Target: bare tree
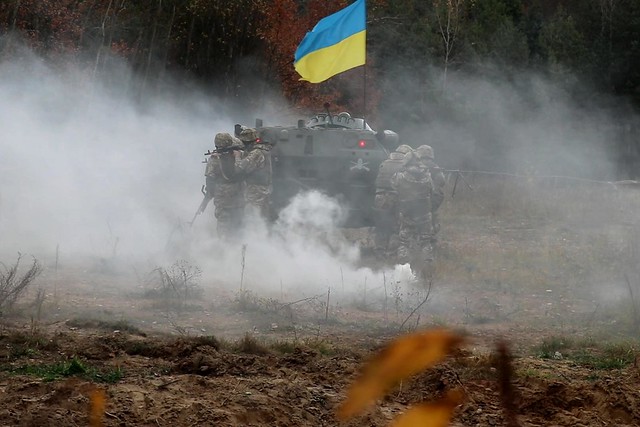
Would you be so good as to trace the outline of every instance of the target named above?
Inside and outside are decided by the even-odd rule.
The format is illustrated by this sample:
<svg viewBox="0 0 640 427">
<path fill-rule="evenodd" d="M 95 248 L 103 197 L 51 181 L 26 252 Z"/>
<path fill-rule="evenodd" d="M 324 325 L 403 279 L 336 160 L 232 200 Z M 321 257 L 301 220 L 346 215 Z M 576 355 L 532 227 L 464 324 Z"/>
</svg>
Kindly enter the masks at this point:
<svg viewBox="0 0 640 427">
<path fill-rule="evenodd" d="M 21 4 L 21 0 L 16 0 L 14 6 L 12 13 L 11 20 L 11 30 L 10 34 L 6 38 L 6 43 L 4 48 L 4 52 L 9 56 L 11 51 L 12 45 L 12 39 L 15 37 L 16 25 Z"/>
<path fill-rule="evenodd" d="M 607 72 L 609 79 L 611 74 L 611 63 L 613 55 L 613 14 L 618 0 L 599 0 L 601 13 L 601 35 L 607 42 L 608 51 L 607 52 L 608 72 Z"/>
<path fill-rule="evenodd" d="M 105 45 L 106 33 L 106 23 L 109 18 L 109 15 L 111 11 L 113 0 L 110 0 L 102 21 L 101 26 L 101 42 L 96 55 L 93 72 L 93 77 L 95 78 L 101 60 L 102 52 L 106 49 Z"/>
<path fill-rule="evenodd" d="M 613 15 L 615 8 L 617 4 L 617 0 L 599 0 L 601 13 L 601 32 L 602 36 L 607 38 L 609 45 L 610 53 L 612 48 L 611 44 L 612 42 L 613 24 Z"/>
<path fill-rule="evenodd" d="M 42 268 L 38 261 L 34 258 L 31 266 L 21 277 L 19 273 L 19 266 L 23 255 L 18 254 L 18 259 L 13 265 L 8 266 L 0 262 L 1 271 L 0 272 L 0 311 L 11 307 L 28 287 L 34 279 L 38 277 L 42 272 Z"/>
<path fill-rule="evenodd" d="M 142 92 L 144 92 L 147 84 L 148 79 L 154 52 L 154 45 L 156 41 L 158 22 L 161 16 L 162 12 L 162 0 L 158 0 L 156 11 L 153 22 L 151 33 L 151 37 L 148 50 L 142 83 Z"/>
<path fill-rule="evenodd" d="M 438 30 L 442 38 L 444 53 L 444 63 L 442 89 L 444 93 L 446 89 L 448 68 L 452 60 L 452 52 L 459 33 L 464 4 L 464 0 L 433 0 L 434 9 L 438 26 Z"/>
<path fill-rule="evenodd" d="M 11 28 L 12 32 L 15 32 L 16 28 L 16 23 L 20 6 L 21 4 L 21 0 L 17 0 L 15 3 L 13 12 Z"/>
</svg>

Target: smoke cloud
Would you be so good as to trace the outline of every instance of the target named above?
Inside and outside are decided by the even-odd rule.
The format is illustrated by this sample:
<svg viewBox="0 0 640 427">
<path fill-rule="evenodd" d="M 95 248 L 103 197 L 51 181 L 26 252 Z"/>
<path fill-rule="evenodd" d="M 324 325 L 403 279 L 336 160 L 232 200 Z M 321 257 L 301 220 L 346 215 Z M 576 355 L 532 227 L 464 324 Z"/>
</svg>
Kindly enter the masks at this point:
<svg viewBox="0 0 640 427">
<path fill-rule="evenodd" d="M 396 76 L 387 91 L 398 103 L 387 101 L 382 103 L 384 125 L 398 131 L 402 140 L 415 146 L 426 143 L 434 147 L 438 163 L 449 169 L 495 171 L 525 174 L 571 176 L 602 180 L 630 179 L 635 177 L 632 171 L 619 169 L 626 164 L 620 155 L 632 141 L 628 129 L 630 124 L 638 122 L 638 117 L 624 100 L 596 95 L 595 91 L 568 75 L 546 75 L 525 71 L 508 75 L 497 73 L 487 76 L 470 75 L 463 72 L 449 73 L 446 86 L 442 88 L 442 70 L 432 69 L 427 71 L 429 78 L 414 78 L 410 75 Z M 408 111 L 400 105 L 407 99 L 414 100 L 415 109 Z M 407 117 L 420 118 L 421 125 L 406 125 Z M 416 102 L 417 93 L 422 93 L 423 102 Z M 430 82 L 433 86 L 426 86 L 424 81 Z M 400 117 L 396 111 L 405 111 Z"/>
<path fill-rule="evenodd" d="M 240 281 L 252 289 L 274 292 L 323 293 L 329 288 L 345 288 L 345 292 L 380 289 L 385 282 L 408 281 L 410 274 L 406 266 L 383 272 L 361 267 L 361 252 L 335 227 L 345 214 L 338 202 L 314 191 L 296 196 L 271 228 L 252 220 L 237 245 L 222 245 L 216 238 L 212 205 L 190 228 L 188 224 L 201 200 L 200 188 L 204 182 L 204 152 L 211 148 L 215 132 L 231 132 L 235 123 L 251 124 L 256 116 L 271 124 L 295 123 L 296 117 L 275 98 L 258 111 L 246 111 L 224 105 L 197 88 L 162 91 L 141 100 L 132 89 L 133 76 L 122 65 L 106 78 L 76 67 L 54 68 L 26 52 L 19 61 L 0 61 L 0 123 L 3 134 L 0 146 L 0 257 L 11 260 L 18 251 L 47 260 L 59 249 L 63 261 L 82 258 L 118 260 L 121 264 L 143 262 L 150 266 L 169 265 L 177 259 L 187 259 L 201 266 L 206 283 L 236 290 Z M 613 152 L 616 142 L 614 108 L 576 107 L 565 89 L 540 76 L 524 75 L 512 80 L 484 80 L 467 76 L 450 76 L 446 97 L 425 105 L 425 126 L 411 127 L 405 117 L 385 116 L 384 127 L 397 131 L 404 141 L 416 146 L 423 142 L 433 144 L 439 164 L 446 167 L 612 178 L 616 175 Z"/>
<path fill-rule="evenodd" d="M 193 201 L 185 188 L 197 188 L 201 178 L 191 172 L 211 138 L 212 126 L 225 121 L 224 117 L 209 116 L 203 111 L 188 111 L 166 102 L 159 102 L 146 111 L 139 111 L 129 99 L 117 97 L 106 88 L 66 76 L 60 77 L 41 63 L 1 64 L 0 96 L 4 101 L 0 110 L 0 118 L 4 134 L 0 164 L 2 175 L 2 206 L 0 210 L 0 231 L 3 237 L 3 249 L 38 251 L 49 251 L 58 244 L 67 252 L 110 253 L 114 248 L 116 238 L 121 253 L 137 253 L 161 246 L 171 219 L 182 214 L 181 207 L 190 205 Z"/>
<path fill-rule="evenodd" d="M 245 286 L 266 291 L 289 290 L 304 294 L 326 292 L 328 287 L 357 287 L 368 281 L 370 287 L 382 284 L 382 273 L 356 267 L 361 256 L 357 246 L 346 240 L 336 227 L 346 214 L 336 201 L 315 191 L 295 197 L 271 228 L 256 219 L 249 222 L 236 245 L 223 244 L 215 238 L 215 221 L 212 203 L 190 228 L 189 223 L 201 200 L 200 188 L 204 182 L 204 153 L 212 147 L 214 133 L 231 132 L 235 123 L 250 123 L 251 117 L 263 117 L 267 122 L 280 123 L 293 116 L 286 111 L 279 120 L 276 116 L 283 108 L 271 104 L 262 111 L 237 112 L 208 97 L 205 92 L 177 93 L 169 91 L 141 101 L 126 89 L 133 78 L 120 68 L 116 70 L 121 84 L 115 84 L 112 74 L 107 81 L 75 67 L 53 68 L 30 54 L 19 61 L 0 62 L 0 121 L 3 131 L 0 162 L 0 257 L 11 260 L 18 251 L 51 262 L 57 250 L 63 262 L 106 260 L 124 270 L 136 263 L 149 267 L 166 266 L 179 259 L 185 259 L 199 266 L 207 283 L 237 289 L 241 276 Z"/>
</svg>

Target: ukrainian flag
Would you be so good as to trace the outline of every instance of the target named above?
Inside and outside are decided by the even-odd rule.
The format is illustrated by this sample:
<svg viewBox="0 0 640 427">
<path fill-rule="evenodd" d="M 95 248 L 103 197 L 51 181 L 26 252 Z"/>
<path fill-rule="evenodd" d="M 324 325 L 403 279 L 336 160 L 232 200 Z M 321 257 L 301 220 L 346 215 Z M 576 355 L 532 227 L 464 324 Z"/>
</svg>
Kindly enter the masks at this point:
<svg viewBox="0 0 640 427">
<path fill-rule="evenodd" d="M 365 64 L 366 56 L 366 15 L 365 0 L 358 0 L 349 6 L 335 13 L 320 20 L 311 32 L 307 33 L 295 52 L 294 66 L 296 70 L 304 80 L 314 83 L 320 83 L 335 75 L 355 67 Z"/>
</svg>

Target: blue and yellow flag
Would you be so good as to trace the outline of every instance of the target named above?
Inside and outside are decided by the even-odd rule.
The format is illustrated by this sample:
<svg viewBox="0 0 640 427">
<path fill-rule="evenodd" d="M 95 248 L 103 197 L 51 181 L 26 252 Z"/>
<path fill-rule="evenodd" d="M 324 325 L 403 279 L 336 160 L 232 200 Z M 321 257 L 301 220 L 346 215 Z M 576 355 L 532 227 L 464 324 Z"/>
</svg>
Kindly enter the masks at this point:
<svg viewBox="0 0 640 427">
<path fill-rule="evenodd" d="M 314 83 L 320 83 L 335 75 L 355 67 L 365 64 L 366 56 L 366 15 L 365 0 L 358 0 L 349 6 L 335 13 L 320 20 L 312 30 L 307 33 L 295 52 L 294 66 L 296 70 L 304 80 Z"/>
</svg>

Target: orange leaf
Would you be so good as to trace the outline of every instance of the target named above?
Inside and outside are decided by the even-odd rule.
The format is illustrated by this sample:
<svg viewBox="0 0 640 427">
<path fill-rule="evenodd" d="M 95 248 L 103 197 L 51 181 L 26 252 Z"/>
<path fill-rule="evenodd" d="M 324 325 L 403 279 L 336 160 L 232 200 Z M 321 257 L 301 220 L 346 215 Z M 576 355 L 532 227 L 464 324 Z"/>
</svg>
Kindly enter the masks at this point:
<svg viewBox="0 0 640 427">
<path fill-rule="evenodd" d="M 360 412 L 377 399 L 383 396 L 386 392 L 400 381 L 434 365 L 446 357 L 451 351 L 455 347 L 463 341 L 463 337 L 445 329 L 434 329 L 408 335 L 394 340 L 366 365 L 361 376 L 350 388 L 347 395 L 347 399 L 338 411 L 338 416 L 342 419 L 350 418 Z"/>
<path fill-rule="evenodd" d="M 103 425 L 102 421 L 106 408 L 106 398 L 105 391 L 97 387 L 91 394 L 90 400 L 91 404 L 90 419 L 90 427 L 100 427 Z"/>
<path fill-rule="evenodd" d="M 391 427 L 444 427 L 448 426 L 453 415 L 455 407 L 462 402 L 464 395 L 460 390 L 452 390 L 443 398 L 434 402 L 425 403 L 415 406 L 397 418 Z"/>
</svg>

